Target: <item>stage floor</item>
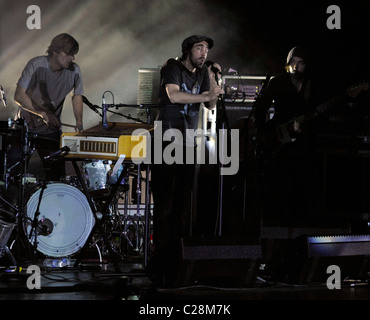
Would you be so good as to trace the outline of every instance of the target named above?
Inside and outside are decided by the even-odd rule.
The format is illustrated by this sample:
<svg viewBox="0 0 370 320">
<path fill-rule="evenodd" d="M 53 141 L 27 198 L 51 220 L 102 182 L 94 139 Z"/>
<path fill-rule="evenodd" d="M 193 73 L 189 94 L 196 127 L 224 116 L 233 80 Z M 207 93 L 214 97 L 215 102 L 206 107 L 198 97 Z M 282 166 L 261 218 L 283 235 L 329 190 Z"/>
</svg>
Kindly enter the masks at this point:
<svg viewBox="0 0 370 320">
<path fill-rule="evenodd" d="M 370 300 L 370 292 L 367 278 L 360 281 L 344 281 L 340 284 L 340 288 L 329 289 L 326 282 L 321 282 L 298 284 L 292 284 L 269 280 L 263 273 L 257 274 L 253 282 L 248 284 L 232 283 L 226 286 L 220 286 L 209 283 L 194 283 L 172 288 L 156 287 L 146 275 L 142 257 L 135 257 L 119 264 L 92 262 L 82 262 L 78 267 L 58 268 L 46 268 L 40 263 L 41 276 L 36 280 L 34 271 L 27 270 L 27 265 L 19 271 L 13 268 L 0 268 L 0 300 L 52 300 L 56 301 L 77 300 L 103 300 L 138 301 L 138 303 L 174 303 L 190 301 L 197 303 L 209 303 L 213 301 L 222 301 L 232 303 L 239 303 L 244 301 L 269 300 L 315 300 L 319 301 L 354 300 Z"/>
</svg>

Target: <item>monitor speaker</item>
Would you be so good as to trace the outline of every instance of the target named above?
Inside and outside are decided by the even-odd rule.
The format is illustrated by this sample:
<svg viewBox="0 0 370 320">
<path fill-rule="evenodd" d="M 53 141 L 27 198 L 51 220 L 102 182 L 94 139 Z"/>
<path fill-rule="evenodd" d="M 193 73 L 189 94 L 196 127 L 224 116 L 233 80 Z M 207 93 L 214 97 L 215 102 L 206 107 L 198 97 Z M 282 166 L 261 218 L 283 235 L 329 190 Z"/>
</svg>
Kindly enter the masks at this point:
<svg viewBox="0 0 370 320">
<path fill-rule="evenodd" d="M 306 282 L 317 282 L 326 281 L 329 276 L 328 269 L 331 265 L 339 267 L 341 279 L 367 280 L 368 263 L 370 251 L 370 235 L 336 235 L 334 236 L 310 236 L 306 237 L 307 259 L 303 267 L 301 277 L 301 281 Z"/>
<path fill-rule="evenodd" d="M 244 287 L 255 283 L 259 260 L 262 258 L 262 251 L 259 244 L 244 244 L 221 242 L 219 238 L 217 241 L 207 240 L 201 240 L 184 243 L 183 252 L 184 259 L 179 271 L 177 284 L 178 286 L 199 285 L 207 285 L 227 287 Z"/>
<path fill-rule="evenodd" d="M 326 283 L 331 273 L 330 271 L 332 267 L 340 270 L 340 277 L 342 282 L 346 279 L 359 280 L 367 280 L 367 274 L 369 270 L 370 235 L 350 235 L 308 236 L 304 235 L 294 239 L 274 240 L 274 248 L 270 250 L 270 254 L 268 258 L 268 268 L 272 276 L 273 280 L 288 283 L 300 284 L 309 283 Z"/>
</svg>

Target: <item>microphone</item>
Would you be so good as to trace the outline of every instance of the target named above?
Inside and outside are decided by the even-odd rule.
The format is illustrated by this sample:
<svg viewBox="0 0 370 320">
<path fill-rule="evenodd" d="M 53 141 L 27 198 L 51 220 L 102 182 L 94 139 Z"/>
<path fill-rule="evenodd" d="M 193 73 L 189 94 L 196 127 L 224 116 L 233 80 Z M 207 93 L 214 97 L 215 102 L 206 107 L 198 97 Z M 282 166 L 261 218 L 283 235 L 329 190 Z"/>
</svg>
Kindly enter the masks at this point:
<svg viewBox="0 0 370 320">
<path fill-rule="evenodd" d="M 107 107 L 104 93 L 103 92 L 102 101 L 102 127 L 106 129 L 107 127 L 108 129 L 107 116 Z"/>
<path fill-rule="evenodd" d="M 92 110 L 100 115 L 99 111 L 97 109 L 98 107 L 97 106 L 92 104 L 85 96 L 82 96 L 83 102 Z"/>
<path fill-rule="evenodd" d="M 221 74 L 222 76 L 222 74 L 221 70 L 218 69 L 212 65 L 211 68 L 212 71 L 216 74 Z"/>
<path fill-rule="evenodd" d="M 210 60 L 207 60 L 209 61 L 205 61 L 207 62 L 205 63 L 207 67 L 211 66 L 211 70 L 216 74 L 222 74 L 221 70 L 217 69 L 219 68 L 214 67 L 214 62 Z"/>
<path fill-rule="evenodd" d="M 106 109 L 106 103 L 105 96 L 103 93 L 102 100 L 102 107 L 103 111 L 105 107 Z"/>
<path fill-rule="evenodd" d="M 4 107 L 8 106 L 7 105 L 6 98 L 4 90 L 2 86 L 0 86 L 0 89 L 1 99 L 3 103 Z"/>
<path fill-rule="evenodd" d="M 221 80 L 218 76 L 219 74 L 222 75 L 222 74 L 221 70 L 215 67 L 214 66 L 214 62 L 210 60 L 209 60 L 205 62 L 206 66 L 211 67 L 211 71 L 213 71 L 215 75 L 215 79 L 218 85 L 221 85 Z"/>
<path fill-rule="evenodd" d="M 67 146 L 65 146 L 60 149 L 52 153 L 47 156 L 44 157 L 44 160 L 49 160 L 47 159 L 53 158 L 60 155 L 64 156 L 67 155 L 70 150 L 71 149 Z"/>
</svg>

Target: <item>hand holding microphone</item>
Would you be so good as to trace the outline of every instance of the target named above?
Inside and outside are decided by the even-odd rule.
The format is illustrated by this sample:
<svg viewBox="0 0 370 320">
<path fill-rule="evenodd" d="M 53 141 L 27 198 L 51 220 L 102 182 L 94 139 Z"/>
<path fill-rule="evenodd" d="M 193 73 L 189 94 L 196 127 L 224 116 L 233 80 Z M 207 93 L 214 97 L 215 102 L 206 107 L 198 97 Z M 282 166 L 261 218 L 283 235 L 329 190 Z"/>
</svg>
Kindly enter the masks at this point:
<svg viewBox="0 0 370 320">
<path fill-rule="evenodd" d="M 222 75 L 221 68 L 219 64 L 212 61 L 207 61 L 206 64 L 208 67 L 209 72 L 210 80 L 214 79 L 219 87 L 220 86 L 221 86 L 222 81 L 221 77 Z"/>
<path fill-rule="evenodd" d="M 6 106 L 7 108 L 7 103 L 5 93 L 3 88 L 0 84 L 0 99 L 2 102 L 5 108 Z"/>
</svg>

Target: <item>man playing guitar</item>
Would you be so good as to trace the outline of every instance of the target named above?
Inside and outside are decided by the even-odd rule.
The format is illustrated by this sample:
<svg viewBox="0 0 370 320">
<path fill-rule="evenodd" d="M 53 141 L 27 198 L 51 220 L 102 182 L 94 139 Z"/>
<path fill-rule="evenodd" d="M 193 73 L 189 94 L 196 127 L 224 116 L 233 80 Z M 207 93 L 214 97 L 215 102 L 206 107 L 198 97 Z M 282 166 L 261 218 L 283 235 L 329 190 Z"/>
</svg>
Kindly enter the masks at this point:
<svg viewBox="0 0 370 320">
<path fill-rule="evenodd" d="M 282 217 L 290 222 L 299 216 L 305 219 L 312 216 L 317 208 L 318 200 L 320 196 L 317 164 L 319 163 L 314 145 L 315 138 L 310 129 L 302 128 L 299 122 L 294 120 L 314 107 L 317 101 L 312 80 L 310 76 L 310 65 L 306 51 L 299 47 L 294 47 L 288 54 L 285 67 L 286 72 L 271 79 L 259 100 L 255 110 L 255 121 L 259 143 L 262 151 L 261 163 L 265 164 L 263 177 L 267 179 L 265 186 L 269 188 L 268 199 L 273 201 L 264 201 L 272 206 L 265 209 L 265 217 Z M 267 112 L 273 105 L 274 113 L 273 119 L 267 119 Z"/>
</svg>

